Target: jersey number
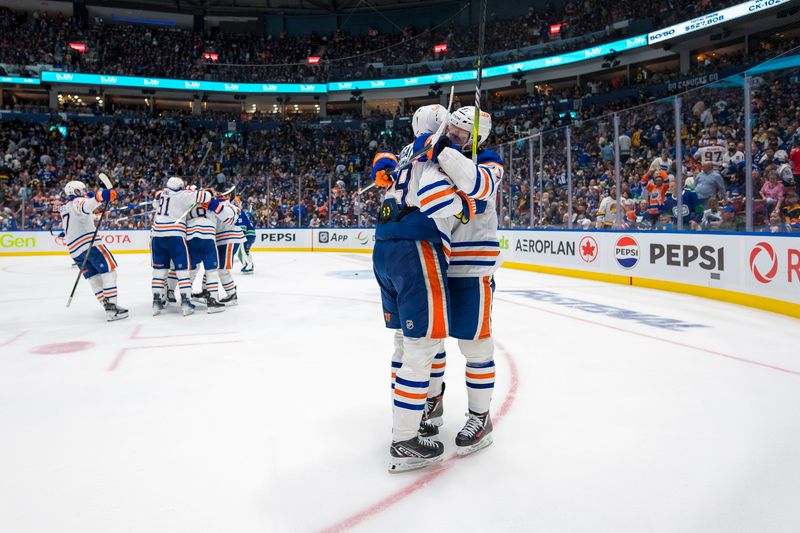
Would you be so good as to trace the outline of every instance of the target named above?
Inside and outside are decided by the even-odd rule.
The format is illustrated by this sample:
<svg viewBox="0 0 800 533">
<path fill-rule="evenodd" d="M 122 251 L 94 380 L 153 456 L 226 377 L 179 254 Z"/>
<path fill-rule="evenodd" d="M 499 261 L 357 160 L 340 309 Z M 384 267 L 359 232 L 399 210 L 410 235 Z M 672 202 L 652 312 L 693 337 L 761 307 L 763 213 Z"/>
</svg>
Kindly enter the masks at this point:
<svg viewBox="0 0 800 533">
<path fill-rule="evenodd" d="M 159 199 L 159 204 L 158 215 L 163 216 L 168 216 L 169 208 L 169 204 L 170 198 L 162 196 Z"/>
<path fill-rule="evenodd" d="M 70 219 L 70 215 L 67 213 L 61 216 L 64 221 L 64 228 L 65 235 L 68 231 L 69 223 Z"/>
</svg>

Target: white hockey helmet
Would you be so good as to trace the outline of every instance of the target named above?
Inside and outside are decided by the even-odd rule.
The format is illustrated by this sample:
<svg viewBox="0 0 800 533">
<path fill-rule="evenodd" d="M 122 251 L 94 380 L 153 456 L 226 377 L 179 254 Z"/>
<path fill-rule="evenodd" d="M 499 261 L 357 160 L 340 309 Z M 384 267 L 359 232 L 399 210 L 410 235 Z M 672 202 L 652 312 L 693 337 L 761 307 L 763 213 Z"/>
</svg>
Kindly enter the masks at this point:
<svg viewBox="0 0 800 533">
<path fill-rule="evenodd" d="M 472 136 L 474 125 L 474 120 L 475 106 L 464 106 L 451 113 L 449 119 L 449 124 L 460 129 L 467 131 L 469 135 L 466 143 L 461 148 L 466 149 L 472 145 Z M 478 147 L 489 137 L 491 131 L 491 117 L 488 112 L 481 111 L 480 115 L 478 135 Z"/>
<path fill-rule="evenodd" d="M 173 176 L 168 179 L 166 184 L 167 188 L 173 191 L 179 191 L 185 189 L 185 183 L 182 178 Z"/>
<path fill-rule="evenodd" d="M 412 127 L 415 137 L 425 133 L 432 133 L 436 131 L 442 123 L 448 119 L 448 113 L 446 108 L 438 104 L 433 104 L 420 107 L 414 113 L 412 120 Z"/>
<path fill-rule="evenodd" d="M 67 183 L 64 188 L 64 192 L 69 196 L 78 196 L 86 194 L 86 185 L 82 181 L 74 180 Z"/>
</svg>

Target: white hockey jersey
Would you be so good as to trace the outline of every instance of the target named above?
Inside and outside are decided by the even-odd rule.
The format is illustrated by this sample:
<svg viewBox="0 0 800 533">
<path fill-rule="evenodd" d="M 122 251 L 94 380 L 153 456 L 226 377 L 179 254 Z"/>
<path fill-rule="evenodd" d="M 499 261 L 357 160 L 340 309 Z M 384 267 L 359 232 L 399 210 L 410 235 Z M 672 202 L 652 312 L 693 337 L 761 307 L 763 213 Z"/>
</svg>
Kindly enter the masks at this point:
<svg viewBox="0 0 800 533">
<path fill-rule="evenodd" d="M 456 218 L 451 218 L 451 250 L 447 277 L 481 277 L 490 275 L 498 269 L 501 263 L 498 234 L 497 191 L 504 173 L 503 163 L 498 154 L 490 150 L 481 150 L 478 155 L 478 165 L 474 164 L 471 159 L 456 150 L 448 148 L 443 151 L 438 158 L 441 168 L 460 190 L 476 200 L 479 209 L 466 225 Z"/>
<path fill-rule="evenodd" d="M 96 227 L 94 218 L 94 210 L 103 203 L 93 198 L 79 196 L 73 198 L 61 206 L 59 210 L 66 243 L 71 257 L 75 258 L 88 250 Z"/>
<path fill-rule="evenodd" d="M 226 200 L 221 202 L 218 210 L 214 214 L 216 218 L 216 241 L 217 247 L 228 244 L 245 243 L 244 231 L 236 223 L 241 210 Z"/>
<path fill-rule="evenodd" d="M 180 218 L 195 204 L 199 205 L 211 199 L 210 193 L 202 190 L 197 191 L 189 190 L 174 191 L 169 189 L 164 189 L 157 196 L 157 207 L 151 231 L 151 237 L 186 237 L 186 223 L 185 218 Z"/>
</svg>

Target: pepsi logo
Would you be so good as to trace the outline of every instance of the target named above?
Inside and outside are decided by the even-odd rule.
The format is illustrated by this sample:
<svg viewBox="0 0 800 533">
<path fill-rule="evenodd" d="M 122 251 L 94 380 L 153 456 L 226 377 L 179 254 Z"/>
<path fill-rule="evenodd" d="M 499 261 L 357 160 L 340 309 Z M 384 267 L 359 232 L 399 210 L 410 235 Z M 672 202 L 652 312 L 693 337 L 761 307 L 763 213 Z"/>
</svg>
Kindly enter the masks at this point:
<svg viewBox="0 0 800 533">
<path fill-rule="evenodd" d="M 615 243 L 614 255 L 617 262 L 622 268 L 629 269 L 633 268 L 638 264 L 640 253 L 638 242 L 633 237 L 627 236 L 621 236 Z"/>
<path fill-rule="evenodd" d="M 751 251 L 749 257 L 749 265 L 750 269 L 757 281 L 763 284 L 770 283 L 776 276 L 778 269 L 778 263 L 777 256 L 772 246 L 766 242 L 758 242 Z"/>
<path fill-rule="evenodd" d="M 582 260 L 587 263 L 590 263 L 596 260 L 599 250 L 596 240 L 590 236 L 584 236 L 579 243 L 579 255 Z"/>
</svg>

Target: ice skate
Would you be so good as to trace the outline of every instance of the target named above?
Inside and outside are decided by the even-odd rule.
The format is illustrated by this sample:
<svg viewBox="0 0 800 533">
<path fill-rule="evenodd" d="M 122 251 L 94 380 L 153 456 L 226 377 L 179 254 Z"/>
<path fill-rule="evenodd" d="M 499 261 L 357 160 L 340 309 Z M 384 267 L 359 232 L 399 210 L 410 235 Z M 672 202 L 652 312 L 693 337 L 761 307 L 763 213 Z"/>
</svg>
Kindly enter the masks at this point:
<svg viewBox="0 0 800 533">
<path fill-rule="evenodd" d="M 390 448 L 390 459 L 388 469 L 390 473 L 395 473 L 418 469 L 437 463 L 441 462 L 443 458 L 444 446 L 442 443 L 429 438 L 424 438 L 419 436 L 405 441 L 393 442 Z"/>
<path fill-rule="evenodd" d="M 106 314 L 107 321 L 114 321 L 123 319 L 128 317 L 128 310 L 124 308 L 120 307 L 106 299 L 105 299 L 103 303 Z"/>
<path fill-rule="evenodd" d="M 238 305 L 238 297 L 236 292 L 234 292 L 219 301 L 222 303 L 226 306 L 234 306 Z"/>
<path fill-rule="evenodd" d="M 205 305 L 210 297 L 210 293 L 206 288 L 200 292 L 192 294 L 191 299 L 197 302 Z"/>
<path fill-rule="evenodd" d="M 167 293 L 167 302 L 170 303 L 177 303 L 177 300 L 175 296 L 175 291 L 173 290 L 168 290 Z"/>
<path fill-rule="evenodd" d="M 207 308 L 207 314 L 211 314 L 223 312 L 225 311 L 225 304 L 221 303 L 213 298 L 214 297 L 209 297 L 206 302 Z"/>
<path fill-rule="evenodd" d="M 181 311 L 183 316 L 188 316 L 194 313 L 196 306 L 187 298 L 183 298 L 181 302 Z"/>
<path fill-rule="evenodd" d="M 443 395 L 445 391 L 445 385 L 443 382 L 440 394 L 433 397 L 427 397 L 423 419 L 438 427 L 443 424 Z"/>
<path fill-rule="evenodd" d="M 153 299 L 152 308 L 153 316 L 157 316 L 164 310 L 165 306 L 165 302 L 160 295 L 153 295 Z"/>
<path fill-rule="evenodd" d="M 468 419 L 465 425 L 459 432 L 456 437 L 457 454 L 463 456 L 471 454 L 492 444 L 493 440 L 491 435 L 493 428 L 489 413 L 488 412 L 480 414 L 470 411 L 468 414 Z"/>
</svg>

